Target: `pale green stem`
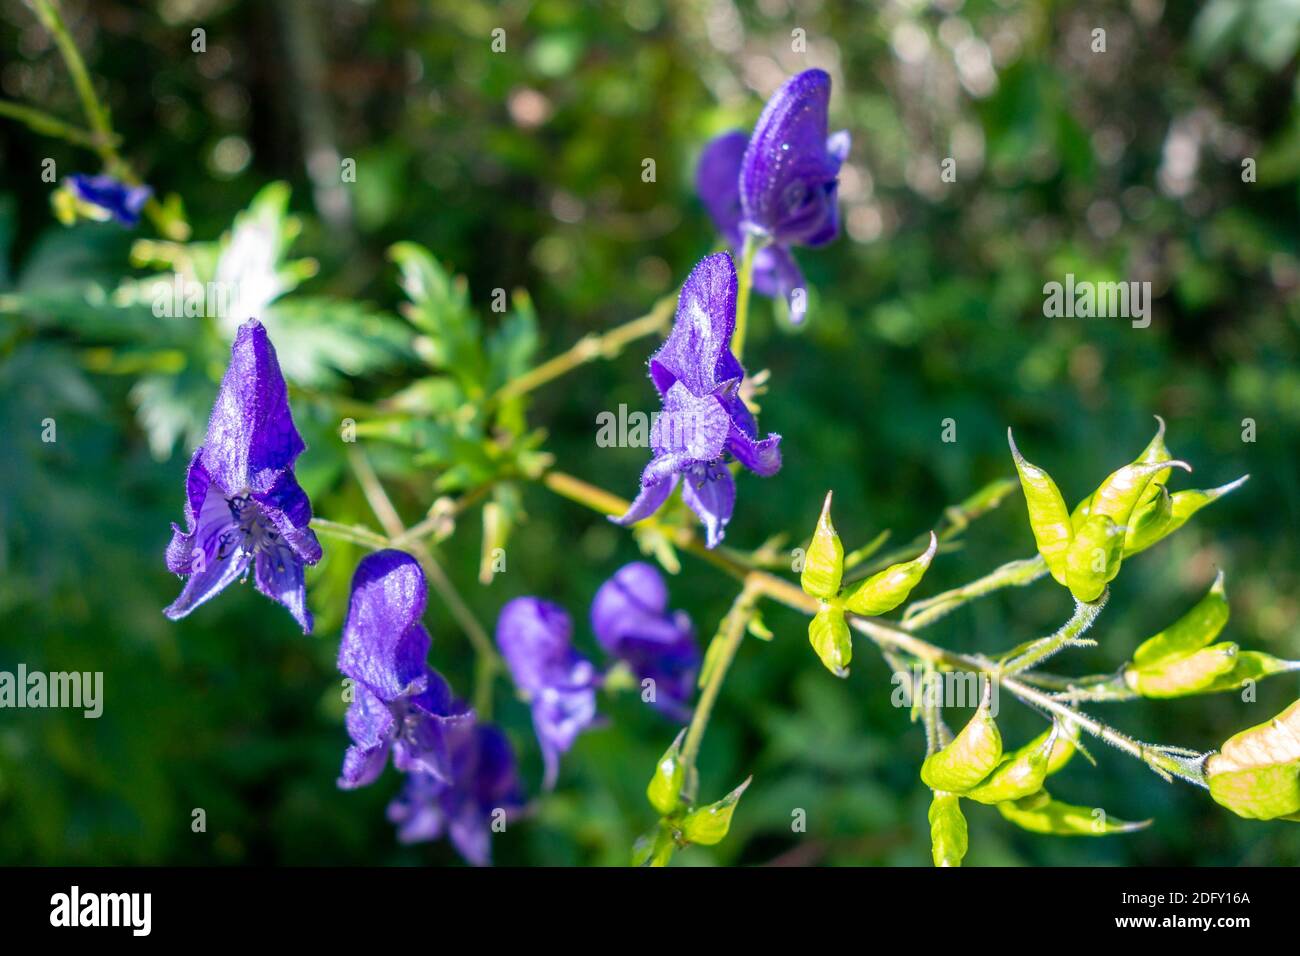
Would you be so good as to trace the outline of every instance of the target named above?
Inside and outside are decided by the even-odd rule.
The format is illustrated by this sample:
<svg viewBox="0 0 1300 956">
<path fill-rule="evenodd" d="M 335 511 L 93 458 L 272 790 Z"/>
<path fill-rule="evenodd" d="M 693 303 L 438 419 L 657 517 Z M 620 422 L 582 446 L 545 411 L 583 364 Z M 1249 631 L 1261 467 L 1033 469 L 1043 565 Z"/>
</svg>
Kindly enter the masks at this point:
<svg viewBox="0 0 1300 956">
<path fill-rule="evenodd" d="M 1057 631 L 1032 643 L 1021 653 L 1004 665 L 1004 673 L 1010 675 L 1031 669 L 1081 638 L 1092 625 L 1108 600 L 1109 594 L 1108 588 L 1097 601 L 1091 602 L 1076 601 L 1075 611 L 1069 620 Z"/>
<path fill-rule="evenodd" d="M 67 123 L 43 111 L 7 100 L 0 100 L 0 116 L 8 117 L 22 123 L 35 132 L 41 134 L 64 140 L 74 145 L 97 151 L 101 142 L 97 134 Z"/>
<path fill-rule="evenodd" d="M 350 542 L 377 550 L 388 547 L 390 543 L 387 538 L 361 526 L 348 525 L 319 518 L 313 518 L 310 523 L 312 529 L 321 535 Z"/>
<path fill-rule="evenodd" d="M 738 279 L 735 326 L 731 345 L 733 354 L 738 361 L 743 361 L 743 354 L 746 338 L 750 298 L 753 276 L 754 260 L 759 247 L 759 240 L 754 235 L 747 233 L 743 243 Z"/>
<path fill-rule="evenodd" d="M 960 587 L 912 604 L 905 610 L 901 625 L 909 631 L 915 631 L 935 622 L 957 608 L 977 598 L 1009 586 L 1025 586 L 1039 579 L 1047 573 L 1046 563 L 1040 555 L 1032 558 L 1008 562 L 981 578 Z"/>
</svg>

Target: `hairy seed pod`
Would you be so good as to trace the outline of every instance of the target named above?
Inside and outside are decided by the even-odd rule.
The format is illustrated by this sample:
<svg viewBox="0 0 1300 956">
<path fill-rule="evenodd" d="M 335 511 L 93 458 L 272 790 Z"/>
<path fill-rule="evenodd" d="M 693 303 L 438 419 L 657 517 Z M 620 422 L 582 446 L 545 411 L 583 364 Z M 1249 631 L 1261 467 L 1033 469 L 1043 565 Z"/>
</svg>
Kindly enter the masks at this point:
<svg viewBox="0 0 1300 956">
<path fill-rule="evenodd" d="M 1092 514 L 1084 522 L 1070 543 L 1066 556 L 1066 584 L 1076 600 L 1087 603 L 1095 602 L 1104 591 L 1108 583 L 1116 577 L 1120 567 L 1124 537 L 1112 518 L 1104 514 Z"/>
<path fill-rule="evenodd" d="M 1149 826 L 1152 821 L 1131 822 L 1112 818 L 1100 809 L 1072 805 L 1056 801 L 1043 789 L 1022 799 L 998 804 L 998 810 L 1007 820 L 1028 831 L 1041 834 L 1068 836 L 1100 836 L 1135 831 Z"/>
<path fill-rule="evenodd" d="M 926 758 L 921 769 L 921 778 L 931 789 L 949 792 L 964 793 L 984 780 L 999 762 L 1002 756 L 1002 742 L 1000 733 L 989 711 L 989 695 L 987 691 L 974 716 L 949 744 Z"/>
<path fill-rule="evenodd" d="M 886 613 L 894 609 L 903 602 L 925 574 L 937 550 L 937 537 L 931 532 L 929 545 L 921 555 L 910 561 L 895 564 L 868 578 L 846 599 L 845 606 L 849 611 L 864 616 L 874 616 Z"/>
<path fill-rule="evenodd" d="M 1066 585 L 1066 553 L 1070 546 L 1072 535 L 1070 515 L 1058 487 L 1046 471 L 1028 462 L 1020 453 L 1009 428 L 1008 439 L 1026 501 L 1031 527 L 1039 552 L 1043 557 L 1052 576 L 1062 585 Z"/>
<path fill-rule="evenodd" d="M 1054 730 L 1039 748 L 1030 750 L 1020 749 L 1003 759 L 982 783 L 963 794 L 967 798 L 988 805 L 1017 800 L 1035 793 L 1041 789 L 1046 778 L 1049 762 L 1049 755 L 1054 747 L 1058 734 Z"/>
<path fill-rule="evenodd" d="M 739 800 L 752 781 L 750 776 L 736 788 L 719 801 L 693 810 L 685 816 L 680 825 L 681 834 L 687 842 L 702 845 L 714 845 L 720 842 L 728 833 L 733 814 Z"/>
<path fill-rule="evenodd" d="M 1224 743 L 1220 751 L 1208 757 L 1204 766 L 1207 781 L 1213 800 L 1240 816 L 1253 819 L 1300 818 L 1300 700 L 1296 700 L 1281 714 L 1271 720 L 1236 734 Z"/>
<path fill-rule="evenodd" d="M 812 540 L 805 558 L 801 574 L 801 587 L 808 594 L 823 599 L 830 599 L 839 593 L 843 570 L 844 549 L 830 518 L 832 493 L 828 491 Z"/>
<path fill-rule="evenodd" d="M 851 634 L 840 607 L 824 603 L 809 624 L 809 640 L 825 667 L 838 677 L 846 677 L 852 654 Z"/>
<path fill-rule="evenodd" d="M 968 829 L 966 820 L 960 808 L 960 799 L 954 794 L 938 791 L 934 795 L 928 813 L 932 845 L 932 856 L 935 867 L 960 867 L 968 848 Z"/>
<path fill-rule="evenodd" d="M 663 817 L 668 817 L 678 810 L 682 802 L 681 796 L 685 781 L 685 766 L 681 759 L 680 751 L 686 732 L 684 728 L 657 763 L 655 772 L 647 787 L 647 797 L 652 807 Z"/>
</svg>

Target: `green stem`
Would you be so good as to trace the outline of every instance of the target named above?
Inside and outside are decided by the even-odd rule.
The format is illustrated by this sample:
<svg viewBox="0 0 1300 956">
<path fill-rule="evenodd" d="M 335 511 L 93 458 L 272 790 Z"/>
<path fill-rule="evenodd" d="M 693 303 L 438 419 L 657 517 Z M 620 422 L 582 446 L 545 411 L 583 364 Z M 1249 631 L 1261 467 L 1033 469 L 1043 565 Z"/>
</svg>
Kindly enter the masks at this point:
<svg viewBox="0 0 1300 956">
<path fill-rule="evenodd" d="M 388 539 L 362 526 L 348 525 L 321 518 L 312 518 L 310 525 L 313 530 L 322 535 L 333 538 L 350 542 L 377 550 L 388 547 L 390 543 Z"/>
<path fill-rule="evenodd" d="M 108 144 L 113 138 L 108 112 L 97 96 L 84 62 L 75 43 L 67 30 L 60 12 L 54 0 L 32 0 L 33 9 L 43 25 L 50 33 L 59 49 L 75 88 L 83 110 L 92 131 Z M 101 149 L 112 149 L 106 146 Z"/>
<path fill-rule="evenodd" d="M 738 281 L 735 328 L 732 339 L 732 352 L 738 361 L 743 360 L 743 354 L 746 338 L 750 296 L 752 285 L 754 261 L 759 245 L 758 238 L 751 234 L 746 234 L 742 250 Z"/>
<path fill-rule="evenodd" d="M 1021 653 L 1008 662 L 1004 668 L 1004 673 L 1012 675 L 1031 669 L 1071 644 L 1076 643 L 1095 621 L 1108 600 L 1109 594 L 1108 588 L 1097 601 L 1091 602 L 1076 601 L 1075 610 L 1070 619 L 1057 631 L 1032 643 Z"/>
<path fill-rule="evenodd" d="M 1038 555 L 1032 558 L 1008 562 L 981 578 L 960 587 L 912 604 L 905 610 L 901 625 L 909 631 L 916 631 L 938 620 L 957 608 L 977 598 L 1009 586 L 1025 586 L 1037 580 L 1047 573 L 1046 562 Z"/>
<path fill-rule="evenodd" d="M 16 120 L 37 133 L 64 140 L 75 145 L 97 151 L 100 147 L 101 141 L 98 135 L 87 130 L 69 124 L 43 111 L 7 100 L 0 100 L 0 115 Z"/>
</svg>

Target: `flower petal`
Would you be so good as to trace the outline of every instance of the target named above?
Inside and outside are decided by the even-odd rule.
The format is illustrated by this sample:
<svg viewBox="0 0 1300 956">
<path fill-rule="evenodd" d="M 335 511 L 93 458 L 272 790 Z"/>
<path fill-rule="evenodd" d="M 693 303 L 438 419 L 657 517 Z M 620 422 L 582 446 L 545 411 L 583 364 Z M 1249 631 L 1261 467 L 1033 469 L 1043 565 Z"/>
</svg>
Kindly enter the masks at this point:
<svg viewBox="0 0 1300 956">
<path fill-rule="evenodd" d="M 765 296 L 784 298 L 789 306 L 790 321 L 797 326 L 806 316 L 807 292 L 803 275 L 796 261 L 787 248 L 773 244 L 760 251 L 755 260 L 754 289 Z"/>
<path fill-rule="evenodd" d="M 251 496 L 261 507 L 267 518 L 273 523 L 285 542 L 305 564 L 314 565 L 321 559 L 322 551 L 318 539 L 309 526 L 312 516 L 310 501 L 291 470 L 279 474 L 269 489 Z"/>
<path fill-rule="evenodd" d="M 426 581 L 417 561 L 405 552 L 390 549 L 376 552 L 361 560 L 354 575 L 348 613 L 340 646 L 338 665 L 340 671 L 370 688 L 384 701 L 421 692 L 427 685 L 427 656 L 431 641 L 429 635 L 420 622 L 426 604 Z"/>
<path fill-rule="evenodd" d="M 739 186 L 741 164 L 749 138 L 745 132 L 733 131 L 715 137 L 702 151 L 696 171 L 696 190 L 719 232 L 732 247 L 739 247 L 742 241 L 740 226 L 742 214 Z"/>
<path fill-rule="evenodd" d="M 353 689 L 355 695 L 345 716 L 345 724 L 353 743 L 345 753 L 341 775 L 337 783 L 340 788 L 353 789 L 370 784 L 382 773 L 397 729 L 396 720 L 388 705 L 359 682 Z"/>
<path fill-rule="evenodd" d="M 662 506 L 678 483 L 678 476 L 674 474 L 668 477 L 647 484 L 643 483 L 640 491 L 625 513 L 620 516 L 610 516 L 609 521 L 624 526 L 631 525 L 651 516 Z"/>
<path fill-rule="evenodd" d="M 676 381 L 699 398 L 712 393 L 719 384 L 738 375 L 739 366 L 729 351 L 736 315 L 737 275 L 731 256 L 724 252 L 707 256 L 697 264 L 683 285 L 672 332 L 650 361 L 651 378 L 661 393 L 666 395 Z"/>
<path fill-rule="evenodd" d="M 254 583 L 260 592 L 285 607 L 303 629 L 304 635 L 312 632 L 313 616 L 306 606 L 306 594 L 303 562 L 289 546 L 283 545 L 270 551 L 259 550 L 254 561 Z"/>
<path fill-rule="evenodd" d="M 642 629 L 646 626 L 663 622 L 668 602 L 667 585 L 657 568 L 646 562 L 633 562 L 622 567 L 599 588 L 593 600 L 590 615 L 592 629 L 598 641 L 607 652 L 615 654 L 621 641 L 629 632 Z"/>
<path fill-rule="evenodd" d="M 672 386 L 665 398 L 662 413 L 655 418 L 650 435 L 650 443 L 657 457 L 671 456 L 688 461 L 713 461 L 722 456 L 732 420 L 713 393 L 698 397 L 688 390 L 683 383 L 679 382 Z"/>
<path fill-rule="evenodd" d="M 735 501 L 735 482 L 730 470 L 720 465 L 710 465 L 699 470 L 688 473 L 683 488 L 683 499 L 704 523 L 706 532 L 706 548 L 715 548 L 724 537 L 725 528 L 731 517 Z"/>
<path fill-rule="evenodd" d="M 733 427 L 728 439 L 727 448 L 744 467 L 761 476 L 768 477 L 777 473 L 780 469 L 782 462 L 780 450 L 781 435 L 769 434 L 766 439 L 756 440 L 740 429 Z"/>
<path fill-rule="evenodd" d="M 192 532 L 186 533 L 173 525 L 173 540 L 168 549 L 167 560 L 170 568 L 187 576 L 180 595 L 164 612 L 169 619 L 176 620 L 185 617 L 195 608 L 214 597 L 246 572 L 251 556 L 239 546 L 239 533 L 227 500 L 214 485 L 209 485 Z"/>
</svg>

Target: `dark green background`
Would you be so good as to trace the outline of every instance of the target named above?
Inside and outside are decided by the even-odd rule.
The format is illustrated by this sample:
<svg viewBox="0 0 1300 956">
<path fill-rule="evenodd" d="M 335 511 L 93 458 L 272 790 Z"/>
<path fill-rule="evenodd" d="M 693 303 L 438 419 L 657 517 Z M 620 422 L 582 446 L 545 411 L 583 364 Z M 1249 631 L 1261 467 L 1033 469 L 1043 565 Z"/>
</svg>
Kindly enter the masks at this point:
<svg viewBox="0 0 1300 956">
<path fill-rule="evenodd" d="M 1090 651 L 1071 652 L 1076 673 L 1108 670 L 1192 603 L 1224 567 L 1234 613 L 1226 638 L 1285 657 L 1298 658 L 1296 530 L 1300 499 L 1293 449 L 1300 424 L 1298 2 L 924 3 L 453 2 L 68 2 L 64 9 L 133 163 L 160 192 L 181 194 L 198 239 L 214 240 L 266 182 L 286 180 L 306 228 L 294 251 L 321 263 L 300 294 L 392 312 L 401 298 L 385 248 L 409 238 L 465 274 L 484 321 L 492 288 L 527 287 L 538 306 L 544 355 L 640 314 L 716 242 L 692 188 L 694 157 L 711 134 L 750 123 L 781 76 L 814 65 L 833 72 L 832 125 L 853 131 L 841 240 L 799 257 L 814 291 L 807 328 L 793 334 L 757 299 L 746 365 L 772 370 L 760 424 L 784 435 L 785 468 L 772 480 L 743 476 L 728 543 L 752 548 L 772 533 L 807 534 L 826 489 L 836 489 L 836 523 L 851 547 L 888 527 L 904 542 L 981 484 L 1011 473 L 1005 430 L 1076 499 L 1143 447 L 1161 413 L 1171 449 L 1197 468 L 1179 487 L 1212 487 L 1250 471 L 1248 486 L 1124 568 Z M 357 793 L 333 786 L 345 741 L 333 662 L 354 551 L 330 542 L 312 587 L 317 633 L 303 638 L 287 615 L 244 586 L 173 625 L 159 613 L 179 587 L 161 563 L 171 521 L 180 519 L 186 421 L 211 403 L 222 355 L 151 371 L 175 393 L 141 395 L 131 357 L 150 348 L 149 326 L 127 336 L 86 283 L 110 290 L 131 274 L 131 236 L 106 225 L 57 226 L 39 164 L 95 171 L 95 158 L 4 121 L 0 205 L 0 668 L 105 671 L 105 714 L 96 722 L 65 711 L 0 712 L 0 863 L 444 863 L 456 859 L 445 845 L 400 849 L 382 815 L 397 775 Z M 922 730 L 889 704 L 888 670 L 864 645 L 846 683 L 820 668 L 798 615 L 772 608 L 773 643 L 745 643 L 701 753 L 704 793 L 719 795 L 750 772 L 756 776 L 723 846 L 681 854 L 680 863 L 926 864 L 929 859 Z M 1238 820 L 1189 785 L 1166 785 L 1131 759 L 1096 745 L 1097 768 L 1077 758 L 1052 787 L 1061 798 L 1155 825 L 1133 836 L 1064 840 L 1019 833 L 989 808 L 970 806 L 971 864 L 1297 864 L 1300 827 Z M 652 817 L 641 791 L 673 729 L 630 699 L 601 700 L 610 725 L 583 737 L 535 817 L 496 842 L 501 863 L 619 864 Z M 486 589 L 475 580 L 480 535 L 473 512 L 442 552 L 482 621 L 516 594 L 543 594 L 575 612 L 580 646 L 595 651 L 584 618 L 596 586 L 637 551 L 630 535 L 534 486 L 504 574 Z M 598 411 L 653 408 L 645 341 L 538 394 L 529 413 L 561 467 L 625 496 L 633 493 L 645 451 L 595 447 Z M 1297 697 L 1294 675 L 1264 684 L 1254 705 L 1231 696 L 1094 708 L 1134 737 L 1209 750 Z M 1066 592 L 1046 582 L 962 609 L 927 633 L 951 648 L 995 650 L 1053 630 L 1070 612 Z M 21 2 L 0 2 L 0 94 L 76 120 L 78 107 L 58 57 Z M 1044 319 L 1041 286 L 1065 276 L 1151 279 L 1157 299 L 1149 330 L 1115 319 Z M 1021 502 L 1014 497 L 931 569 L 918 595 L 937 593 L 1033 549 Z M 296 412 L 311 445 L 301 464 L 320 516 L 375 523 L 338 468 L 337 422 L 303 402 Z M 686 555 L 672 598 L 710 635 L 733 592 L 717 571 Z M 358 161 L 340 218 L 326 225 L 306 167 L 314 142 Z M 321 374 L 318 391 L 373 401 L 416 375 L 414 363 L 382 364 L 367 376 Z M 467 690 L 473 661 L 444 607 L 431 600 L 432 663 Z M 500 683 L 496 703 L 535 794 L 541 771 L 525 710 Z M 432 501 L 432 476 L 411 472 L 393 485 L 408 522 Z M 1040 719 L 1007 700 L 1002 729 L 1014 743 L 1041 729 Z M 1181 195 L 1169 177 L 1189 147 L 1197 162 Z M 14 308 L 18 292 L 55 295 L 59 307 Z M 934 188 L 939 160 L 956 155 L 958 183 Z M 996 84 L 980 87 L 980 51 L 993 48 Z M 39 441 L 43 418 L 58 420 L 58 443 Z M 1107 29 L 1106 53 L 1089 52 L 1092 28 Z M 207 54 L 189 52 L 193 28 L 206 29 Z M 792 29 L 806 30 L 808 53 L 790 53 Z M 791 834 L 792 809 L 807 811 L 808 833 Z M 545 122 L 518 121 L 540 94 Z M 194 807 L 207 810 L 207 833 L 190 832 Z M 490 51 L 493 28 L 507 29 L 507 52 Z M 1257 160 L 1258 182 L 1240 181 L 1245 156 Z M 957 442 L 940 441 L 943 419 L 956 420 Z M 656 159 L 657 182 L 641 182 L 645 157 Z M 184 340 L 186 320 L 157 320 Z"/>
</svg>

